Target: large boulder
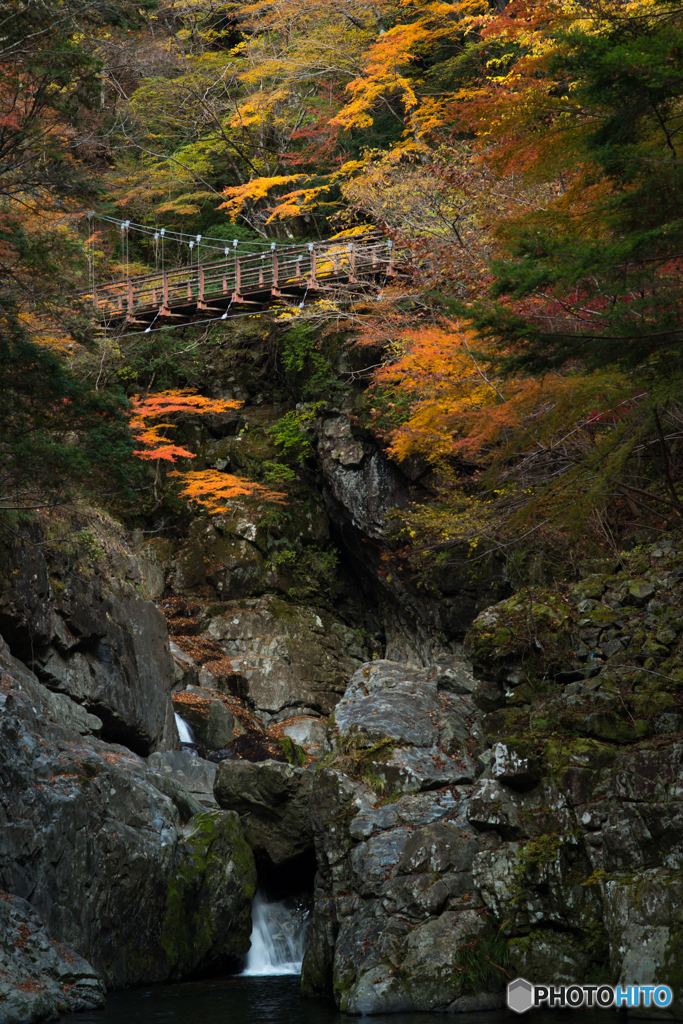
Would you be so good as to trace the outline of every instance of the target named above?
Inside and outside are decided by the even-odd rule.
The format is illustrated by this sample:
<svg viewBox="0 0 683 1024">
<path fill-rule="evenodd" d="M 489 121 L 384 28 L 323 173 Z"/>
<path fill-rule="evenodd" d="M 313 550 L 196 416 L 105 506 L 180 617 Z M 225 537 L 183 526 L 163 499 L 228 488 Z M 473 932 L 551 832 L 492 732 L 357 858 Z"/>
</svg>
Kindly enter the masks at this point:
<svg viewBox="0 0 683 1024">
<path fill-rule="evenodd" d="M 257 858 L 269 865 L 277 867 L 292 861 L 313 847 L 313 836 L 309 811 L 312 790 L 314 785 L 314 771 L 271 760 L 259 763 L 226 760 L 219 763 L 215 781 L 215 796 L 220 807 L 234 811 L 241 815 L 245 836 Z"/>
<path fill-rule="evenodd" d="M 474 888 L 473 867 L 480 850 L 478 837 L 466 820 L 468 785 L 406 795 L 383 805 L 368 786 L 337 769 L 318 770 L 311 799 L 311 820 L 314 831 L 318 869 L 310 937 L 302 969 L 302 993 L 309 997 L 332 996 L 341 1010 L 362 1015 L 442 1009 L 489 1009 L 500 1006 L 504 972 L 490 968 L 487 957 L 494 935 Z M 465 972 L 462 959 L 475 946 L 477 969 Z"/>
<path fill-rule="evenodd" d="M 199 757 L 195 753 L 184 749 L 179 751 L 155 752 L 147 758 L 148 765 L 161 778 L 168 778 L 185 789 L 187 793 L 205 808 L 214 809 L 218 807 L 214 795 L 214 786 L 216 767 L 214 763 Z M 155 785 L 161 789 L 160 783 L 155 781 Z"/>
<path fill-rule="evenodd" d="M 31 665 L 43 683 L 53 691 L 64 694 L 102 721 L 101 736 L 109 741 L 120 742 L 143 755 L 158 749 L 170 749 L 179 744 L 169 697 L 174 683 L 174 669 L 164 617 L 152 602 L 140 596 L 141 576 L 132 554 L 118 551 L 116 561 L 107 563 L 107 572 L 94 570 L 94 562 L 85 555 L 76 562 L 76 556 L 35 543 L 17 541 L 0 544 L 0 629 L 13 655 Z M 37 532 L 34 541 L 44 539 Z"/>
<path fill-rule="evenodd" d="M 72 729 L 70 714 L 63 714 L 63 705 L 27 670 L 13 672 L 13 664 L 5 660 L 0 691 L 0 888 L 30 901 L 49 937 L 73 949 L 99 972 L 109 988 L 174 979 L 245 952 L 249 947 L 250 907 L 256 884 L 254 859 L 235 813 L 203 810 L 179 779 L 168 777 L 127 749 Z"/>
<path fill-rule="evenodd" d="M 308 714 L 328 715 L 344 692 L 349 677 L 362 662 L 365 653 L 359 646 L 356 634 L 323 609 L 292 605 L 272 596 L 240 602 L 228 602 L 222 614 L 212 616 L 205 635 L 220 644 L 230 667 L 207 665 L 200 675 L 201 684 L 240 697 L 268 724 Z"/>
<path fill-rule="evenodd" d="M 327 720 L 309 716 L 299 716 L 287 720 L 282 728 L 283 735 L 305 751 L 307 755 L 315 759 L 319 759 L 330 751 L 330 747 L 327 736 Z"/>
<path fill-rule="evenodd" d="M 432 667 L 418 670 L 387 660 L 378 660 L 363 666 L 354 673 L 344 694 L 334 711 L 334 724 L 337 745 L 343 750 L 363 748 L 376 749 L 378 754 L 372 761 L 372 770 L 387 792 L 396 793 L 434 789 L 447 784 L 460 784 L 474 780 L 478 770 L 470 752 L 475 745 L 472 730 L 478 711 L 467 693 L 454 693 L 452 678 Z M 439 689 L 441 678 L 445 683 L 443 691 Z"/>
<path fill-rule="evenodd" d="M 218 526 L 203 519 L 196 519 L 191 525 L 186 538 L 172 564 L 173 580 L 178 593 L 190 593 L 198 587 L 211 585 L 220 598 L 227 600 L 246 596 L 261 588 L 263 575 L 263 556 L 256 545 L 249 541 L 256 539 L 249 533 L 249 539 L 227 533 Z"/>
</svg>

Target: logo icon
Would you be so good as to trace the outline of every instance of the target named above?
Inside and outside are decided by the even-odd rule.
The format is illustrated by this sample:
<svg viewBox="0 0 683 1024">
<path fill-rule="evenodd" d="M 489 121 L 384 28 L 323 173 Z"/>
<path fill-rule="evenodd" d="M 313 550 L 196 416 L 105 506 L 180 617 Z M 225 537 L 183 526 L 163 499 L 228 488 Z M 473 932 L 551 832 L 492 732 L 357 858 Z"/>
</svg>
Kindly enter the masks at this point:
<svg viewBox="0 0 683 1024">
<path fill-rule="evenodd" d="M 521 978 L 517 978 L 508 985 L 507 994 L 507 1004 L 509 1008 L 518 1013 L 523 1013 L 528 1011 L 534 1004 L 533 985 L 525 979 Z"/>
</svg>

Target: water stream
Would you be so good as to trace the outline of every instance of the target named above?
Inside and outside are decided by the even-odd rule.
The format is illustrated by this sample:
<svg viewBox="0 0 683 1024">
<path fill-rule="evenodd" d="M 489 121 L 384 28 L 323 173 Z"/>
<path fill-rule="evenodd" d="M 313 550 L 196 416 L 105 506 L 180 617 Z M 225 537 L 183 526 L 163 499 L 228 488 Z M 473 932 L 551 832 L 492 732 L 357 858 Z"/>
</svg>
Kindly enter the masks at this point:
<svg viewBox="0 0 683 1024">
<path fill-rule="evenodd" d="M 181 743 L 195 744 L 196 742 L 191 728 L 187 722 L 176 712 L 174 715 L 176 725 Z"/>
<path fill-rule="evenodd" d="M 270 901 L 259 889 L 252 905 L 252 922 L 251 947 L 248 953 L 244 976 L 262 977 L 276 975 L 300 975 L 305 950 L 308 928 L 309 911 L 294 900 Z"/>
</svg>

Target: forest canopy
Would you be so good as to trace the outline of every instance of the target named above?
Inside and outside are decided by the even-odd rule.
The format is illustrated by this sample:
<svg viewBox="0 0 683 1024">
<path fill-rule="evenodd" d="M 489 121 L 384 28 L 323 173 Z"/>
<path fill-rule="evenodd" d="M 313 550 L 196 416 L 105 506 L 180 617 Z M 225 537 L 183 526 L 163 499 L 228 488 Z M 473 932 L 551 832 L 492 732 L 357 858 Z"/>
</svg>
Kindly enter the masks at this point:
<svg viewBox="0 0 683 1024">
<path fill-rule="evenodd" d="M 204 368 L 230 325 L 103 332 L 84 296 L 98 283 L 156 270 L 160 257 L 173 266 L 213 258 L 207 237 L 242 250 L 376 231 L 392 240 L 404 271 L 364 303 L 339 296 L 276 312 L 270 322 L 282 381 L 305 407 L 295 414 L 303 437 L 319 404 L 345 388 L 361 389 L 355 414 L 399 467 L 416 458 L 426 466 L 428 499 L 402 516 L 397 543 L 418 560 L 464 539 L 512 546 L 530 535 L 606 543 L 631 528 L 680 516 L 683 209 L 683 5 L 672 0 L 536 1 L 526 0 L 291 0 L 147 2 L 134 6 L 115 0 L 6 1 L 0 4 L 2 69 L 0 133 L 0 231 L 3 505 L 9 510 L 67 498 L 81 479 L 118 502 L 134 501 L 136 514 L 154 516 L 165 503 L 195 498 L 205 510 L 227 512 L 231 499 L 282 500 L 282 494 L 244 475 L 226 480 L 192 469 L 180 409 L 171 422 L 141 423 L 135 412 L 167 394 L 200 395 Z M 331 337 L 368 369 L 346 378 L 325 355 Z M 282 443 L 283 460 L 312 458 L 310 445 Z M 160 463 L 180 459 L 171 476 Z"/>
</svg>

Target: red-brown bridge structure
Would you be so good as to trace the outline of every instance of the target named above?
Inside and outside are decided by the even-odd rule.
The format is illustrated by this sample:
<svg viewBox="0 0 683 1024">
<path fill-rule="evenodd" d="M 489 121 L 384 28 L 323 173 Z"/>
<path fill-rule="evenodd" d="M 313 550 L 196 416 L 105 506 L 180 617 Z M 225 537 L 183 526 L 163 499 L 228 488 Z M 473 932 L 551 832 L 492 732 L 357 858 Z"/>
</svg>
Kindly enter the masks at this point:
<svg viewBox="0 0 683 1024">
<path fill-rule="evenodd" d="M 395 250 L 391 240 L 379 234 L 368 234 L 320 242 L 272 248 L 264 254 L 239 255 L 231 251 L 218 261 L 185 265 L 176 269 L 158 271 L 96 286 L 81 297 L 93 302 L 98 322 L 105 328 L 157 327 L 165 323 L 188 324 L 198 316 L 224 318 L 241 313 L 262 311 L 276 304 L 306 302 L 330 293 L 361 293 L 381 290 L 388 279 L 403 276 L 395 266 Z"/>
</svg>

